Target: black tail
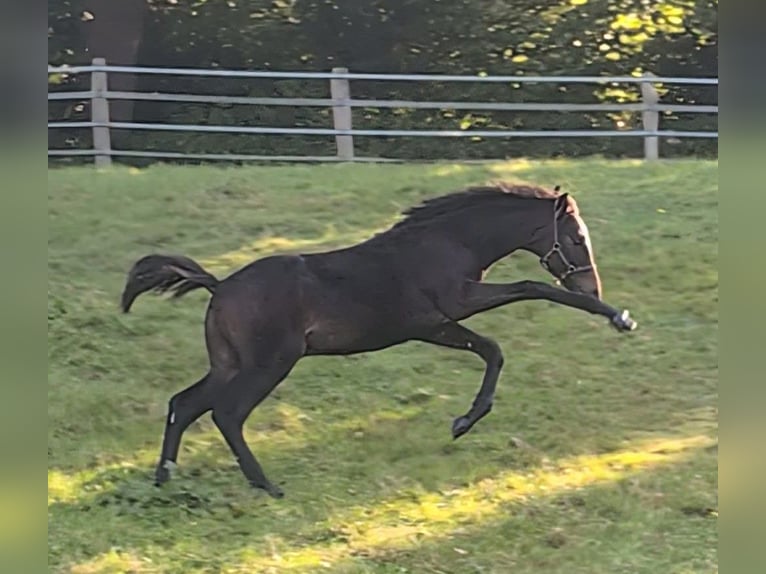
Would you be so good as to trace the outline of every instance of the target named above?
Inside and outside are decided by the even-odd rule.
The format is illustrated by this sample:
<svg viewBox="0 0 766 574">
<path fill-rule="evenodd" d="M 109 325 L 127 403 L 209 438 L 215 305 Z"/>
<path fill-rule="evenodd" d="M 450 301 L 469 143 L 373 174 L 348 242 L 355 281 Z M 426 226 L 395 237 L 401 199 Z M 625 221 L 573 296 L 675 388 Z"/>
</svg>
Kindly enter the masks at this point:
<svg viewBox="0 0 766 574">
<path fill-rule="evenodd" d="M 187 257 L 151 254 L 142 258 L 135 263 L 129 272 L 121 300 L 122 312 L 127 313 L 134 301 L 140 294 L 150 290 L 158 292 L 174 291 L 174 297 L 179 297 L 202 286 L 212 294 L 219 283 L 218 279 L 203 269 L 198 263 Z"/>
</svg>

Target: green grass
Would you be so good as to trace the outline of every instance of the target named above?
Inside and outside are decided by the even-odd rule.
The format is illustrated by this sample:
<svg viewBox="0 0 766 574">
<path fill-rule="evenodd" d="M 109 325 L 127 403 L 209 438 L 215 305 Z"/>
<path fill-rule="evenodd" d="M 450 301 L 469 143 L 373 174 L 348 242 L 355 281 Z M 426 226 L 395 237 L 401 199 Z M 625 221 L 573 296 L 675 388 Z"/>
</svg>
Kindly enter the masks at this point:
<svg viewBox="0 0 766 574">
<path fill-rule="evenodd" d="M 99 174 L 90 168 L 54 170 L 49 177 L 48 415 L 48 510 L 49 568 L 56 572 L 332 572 L 653 573 L 717 572 L 717 162 L 645 163 L 594 161 L 425 166 L 155 167 L 145 170 L 117 168 Z M 619 335 L 601 319 L 543 302 L 520 303 L 473 317 L 466 324 L 499 342 L 507 355 L 493 412 L 457 442 L 450 438 L 450 421 L 466 410 L 479 387 L 483 363 L 471 354 L 414 343 L 361 356 L 306 358 L 248 420 L 246 436 L 270 478 L 284 488 L 287 497 L 277 501 L 249 488 L 207 414 L 187 432 L 173 480 L 160 490 L 151 485 L 169 396 L 196 380 L 206 369 L 202 322 L 207 296 L 199 291 L 173 302 L 149 295 L 140 298 L 129 316 L 117 311 L 126 271 L 136 258 L 154 251 L 183 253 L 201 261 L 220 276 L 257 257 L 271 253 L 314 250 L 353 243 L 390 224 L 402 208 L 430 196 L 498 178 L 561 186 L 575 195 L 592 236 L 608 303 L 630 309 L 640 329 Z M 488 281 L 528 278 L 550 280 L 531 255 L 518 254 L 492 268 Z"/>
</svg>

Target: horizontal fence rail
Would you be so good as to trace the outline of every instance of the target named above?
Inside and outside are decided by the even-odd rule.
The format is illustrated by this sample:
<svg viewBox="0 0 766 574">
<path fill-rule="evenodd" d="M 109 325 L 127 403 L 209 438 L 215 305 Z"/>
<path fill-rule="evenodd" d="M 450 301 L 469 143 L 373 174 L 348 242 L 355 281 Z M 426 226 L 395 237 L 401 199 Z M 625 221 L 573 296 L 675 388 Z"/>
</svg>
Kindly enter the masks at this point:
<svg viewBox="0 0 766 574">
<path fill-rule="evenodd" d="M 48 66 L 48 74 L 91 74 L 91 90 L 48 92 L 48 101 L 89 101 L 91 105 L 91 121 L 48 121 L 48 129 L 92 129 L 94 149 L 48 149 L 49 157 L 92 156 L 97 166 L 108 165 L 114 156 L 183 159 L 246 161 L 399 161 L 389 158 L 368 158 L 356 156 L 353 149 L 353 137 L 507 138 L 548 138 L 639 137 L 644 139 L 644 156 L 648 159 L 659 158 L 658 138 L 718 138 L 718 132 L 709 130 L 659 130 L 659 115 L 664 112 L 695 114 L 718 114 L 718 105 L 662 104 L 655 86 L 662 84 L 701 85 L 718 86 L 718 78 L 660 77 L 651 75 L 637 76 L 465 76 L 426 74 L 381 74 L 351 73 L 341 67 L 329 72 L 289 72 L 122 66 L 107 66 L 103 59 L 95 58 L 92 66 Z M 351 80 L 376 81 L 515 83 L 628 83 L 641 85 L 641 103 L 608 104 L 600 103 L 537 103 L 458 101 L 424 101 L 351 98 L 349 84 Z M 391 129 L 354 129 L 351 124 L 352 108 L 424 109 L 535 112 L 641 112 L 644 129 L 614 130 L 515 130 L 459 129 L 455 130 Z M 115 122 L 109 120 L 109 102 L 115 100 L 171 102 L 198 104 L 310 107 L 332 108 L 333 128 L 320 128 L 183 124 L 130 122 Z M 337 151 L 336 156 L 310 156 L 192 153 L 171 151 L 117 150 L 111 148 L 110 130 L 120 130 L 219 133 L 282 136 L 335 136 Z M 108 89 L 107 75 L 113 73 L 240 78 L 330 80 L 330 98 L 249 97 L 159 92 L 113 91 Z"/>
<path fill-rule="evenodd" d="M 458 110 L 575 112 L 580 111 L 600 112 L 619 111 L 647 111 L 689 113 L 718 113 L 718 106 L 708 105 L 685 105 L 663 104 L 649 105 L 641 103 L 631 104 L 597 104 L 470 102 L 358 99 L 336 100 L 325 98 L 285 98 L 222 96 L 199 94 L 182 94 L 153 92 L 105 91 L 99 96 L 112 100 L 161 101 L 192 103 L 207 103 L 231 105 L 249 105 L 297 107 L 301 106 L 330 107 L 337 105 L 361 108 L 451 109 Z M 97 93 L 90 91 L 73 91 L 49 93 L 48 100 L 75 100 L 92 99 Z"/>
<path fill-rule="evenodd" d="M 271 135 L 297 135 L 320 136 L 343 135 L 401 137 L 480 137 L 484 138 L 499 137 L 641 137 L 651 136 L 711 138 L 715 136 L 716 132 L 708 131 L 679 131 L 667 130 L 663 131 L 631 130 L 618 131 L 604 130 L 400 130 L 366 129 L 298 128 L 281 128 L 215 125 L 141 123 L 126 122 L 49 122 L 48 128 L 86 128 L 101 127 L 113 129 L 125 129 L 155 131 L 204 132 L 219 133 Z"/>
<path fill-rule="evenodd" d="M 476 82 L 483 83 L 507 83 L 511 82 L 524 83 L 637 83 L 647 82 L 646 78 L 635 76 L 530 76 L 514 75 L 508 76 L 468 75 L 410 74 L 351 73 L 346 71 L 320 72 L 278 72 L 274 71 L 180 68 L 121 66 L 108 66 L 104 64 L 94 64 L 86 66 L 71 66 L 48 67 L 48 74 L 60 73 L 73 74 L 98 72 L 140 74 L 242 78 L 293 79 L 334 79 L 380 81 Z M 718 85 L 718 78 L 660 77 L 652 77 L 652 82 L 658 83 L 698 85 Z"/>
</svg>

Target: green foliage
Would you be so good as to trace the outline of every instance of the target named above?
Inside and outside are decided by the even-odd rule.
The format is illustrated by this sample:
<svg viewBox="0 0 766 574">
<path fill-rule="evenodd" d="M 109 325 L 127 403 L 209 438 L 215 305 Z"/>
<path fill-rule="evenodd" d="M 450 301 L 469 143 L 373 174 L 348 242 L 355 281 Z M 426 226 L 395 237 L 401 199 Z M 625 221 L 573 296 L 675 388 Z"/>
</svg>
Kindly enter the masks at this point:
<svg viewBox="0 0 766 574">
<path fill-rule="evenodd" d="M 497 2 L 490 0 L 323 2 L 213 2 L 180 0 L 176 2 L 148 2 L 138 64 L 156 66 L 216 66 L 247 69 L 324 70 L 343 65 L 356 72 L 388 72 L 509 75 L 550 74 L 624 75 L 649 71 L 659 75 L 717 76 L 717 1 L 570 0 Z M 410 158 L 481 158 L 602 155 L 635 157 L 641 154 L 641 141 L 633 138 L 504 140 L 454 139 L 447 141 L 413 138 L 355 138 L 358 155 Z M 356 109 L 352 123 L 358 128 L 485 129 L 627 129 L 640 127 L 640 114 L 475 112 L 468 117 L 453 110 L 400 111 Z M 620 100 L 623 94 L 637 94 L 632 86 L 432 84 L 353 82 L 353 97 L 428 100 L 589 103 Z M 169 133 L 115 134 L 118 147 L 190 151 L 334 155 L 334 142 L 328 137 L 262 137 Z M 328 127 L 332 124 L 327 112 L 312 108 L 217 107 L 141 101 L 134 108 L 136 121 L 169 121 L 278 126 Z M 140 90 L 241 95 L 328 97 L 329 88 L 326 81 L 231 80 L 145 76 L 138 82 Z M 81 0 L 50 4 L 49 62 L 84 62 L 93 56 L 78 48 L 93 21 L 79 21 Z M 667 103 L 717 103 L 716 88 L 669 86 L 662 100 Z M 662 153 L 667 156 L 716 156 L 716 142 L 707 140 L 665 141 Z M 715 129 L 715 117 L 691 114 L 666 114 L 660 123 L 663 129 Z M 54 138 L 73 138 L 72 145 L 85 135 L 60 132 Z M 54 115 L 63 113 L 63 106 L 50 106 Z"/>
<path fill-rule="evenodd" d="M 74 168 L 53 171 L 49 179 L 48 426 L 48 565 L 53 572 L 275 572 L 393 573 L 448 572 L 672 573 L 717 571 L 717 244 L 717 165 L 713 162 L 517 162 L 478 167 L 461 165 L 204 168 L 156 166 L 146 170 Z M 225 444 L 206 415 L 186 433 L 175 478 L 161 490 L 151 486 L 168 397 L 197 379 L 207 366 L 201 324 L 207 297 L 199 292 L 173 303 L 147 294 L 127 317 L 117 311 L 127 267 L 137 258 L 152 251 L 187 253 L 221 276 L 252 259 L 269 253 L 316 250 L 353 243 L 390 224 L 404 207 L 431 196 L 498 177 L 564 187 L 576 197 L 591 232 L 608 302 L 631 309 L 640 329 L 628 335 L 615 333 L 602 319 L 543 302 L 518 303 L 471 318 L 469 326 L 499 341 L 507 357 L 493 412 L 458 442 L 450 439 L 450 421 L 468 408 L 481 380 L 482 364 L 474 355 L 415 343 L 352 357 L 318 357 L 305 359 L 247 421 L 246 436 L 269 475 L 287 491 L 280 502 L 248 488 Z M 487 280 L 550 279 L 531 256 L 519 254 L 493 268 Z"/>
</svg>

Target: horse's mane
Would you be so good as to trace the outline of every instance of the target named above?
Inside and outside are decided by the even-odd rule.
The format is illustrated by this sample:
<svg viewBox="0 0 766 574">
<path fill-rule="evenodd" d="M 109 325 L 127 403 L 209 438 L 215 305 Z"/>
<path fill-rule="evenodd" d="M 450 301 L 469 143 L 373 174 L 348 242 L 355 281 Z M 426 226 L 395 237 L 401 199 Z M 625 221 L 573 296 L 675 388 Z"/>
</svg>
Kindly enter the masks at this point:
<svg viewBox="0 0 766 574">
<path fill-rule="evenodd" d="M 403 218 L 392 227 L 399 228 L 435 220 L 440 217 L 478 206 L 485 206 L 513 198 L 528 199 L 553 199 L 559 196 L 560 192 L 541 187 L 524 184 L 511 184 L 503 182 L 498 182 L 491 185 L 469 187 L 463 190 L 428 199 L 402 212 Z"/>
</svg>

